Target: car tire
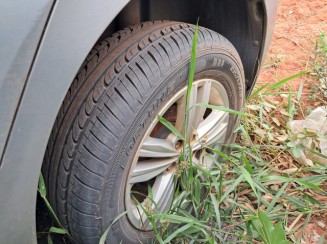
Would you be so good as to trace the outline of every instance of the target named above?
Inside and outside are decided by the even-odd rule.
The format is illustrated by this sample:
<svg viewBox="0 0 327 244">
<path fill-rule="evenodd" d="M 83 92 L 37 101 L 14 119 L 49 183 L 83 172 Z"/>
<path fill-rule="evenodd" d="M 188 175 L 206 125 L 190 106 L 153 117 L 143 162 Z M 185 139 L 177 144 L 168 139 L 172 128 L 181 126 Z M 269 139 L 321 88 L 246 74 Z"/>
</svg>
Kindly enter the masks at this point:
<svg viewBox="0 0 327 244">
<path fill-rule="evenodd" d="M 131 208 L 129 196 L 134 185 L 141 184 L 142 176 L 153 188 L 159 176 L 173 170 L 172 165 L 178 164 L 178 159 L 163 166 L 159 171 L 156 167 L 144 174 L 148 168 L 140 163 L 145 158 L 151 162 L 160 158 L 160 163 L 169 158 L 176 157 L 176 153 L 166 154 L 168 149 L 161 145 L 157 148 L 145 145 L 154 134 L 158 135 L 156 142 L 172 137 L 169 143 L 174 146 L 178 154 L 179 140 L 157 122 L 157 115 L 161 115 L 177 126 L 182 107 L 181 103 L 184 96 L 188 78 L 193 36 L 195 29 L 194 25 L 168 21 L 145 22 L 125 29 L 102 41 L 92 49 L 75 78 L 62 104 L 50 137 L 42 169 L 45 176 L 50 202 L 60 220 L 77 243 L 98 243 L 101 236 L 117 216 Z M 242 63 L 236 50 L 226 38 L 206 28 L 199 27 L 199 33 L 194 83 L 195 99 L 193 103 L 206 101 L 215 105 L 222 105 L 235 110 L 240 110 L 243 105 L 245 93 Z M 154 236 L 151 226 L 146 227 L 138 226 L 137 217 L 127 213 L 111 226 L 107 239 L 107 243 L 136 243 L 149 242 Z M 218 142 L 224 145 L 232 136 L 234 126 L 237 120 L 236 116 L 228 114 L 214 114 L 212 110 L 195 107 L 194 111 L 201 111 L 201 118 L 195 118 L 199 127 L 209 117 L 214 121 L 217 115 L 223 116 L 224 123 L 219 122 L 222 127 L 208 128 L 208 134 L 214 133 L 212 143 Z M 163 192 L 165 200 L 162 210 L 168 210 L 172 195 Z M 136 167 L 144 171 L 139 178 L 135 178 Z M 172 119 L 165 115 L 169 112 L 178 114 Z M 194 128 L 190 127 L 189 133 L 195 135 Z M 223 134 L 216 133 L 219 128 L 223 128 Z M 198 139 L 190 137 L 190 141 Z M 206 87 L 209 82 L 210 89 Z M 148 154 L 143 152 L 149 150 Z"/>
</svg>

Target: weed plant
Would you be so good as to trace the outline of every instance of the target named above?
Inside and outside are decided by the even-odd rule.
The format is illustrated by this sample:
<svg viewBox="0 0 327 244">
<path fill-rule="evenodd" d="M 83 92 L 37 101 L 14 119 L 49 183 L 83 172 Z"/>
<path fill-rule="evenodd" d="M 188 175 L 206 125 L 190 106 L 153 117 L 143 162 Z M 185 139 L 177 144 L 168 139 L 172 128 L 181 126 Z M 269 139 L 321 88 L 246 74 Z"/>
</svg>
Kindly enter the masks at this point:
<svg viewBox="0 0 327 244">
<path fill-rule="evenodd" d="M 157 243 L 264 243 L 268 244 L 301 243 L 302 236 L 307 225 L 314 216 L 326 216 L 327 207 L 326 202 L 327 197 L 326 190 L 327 166 L 316 163 L 312 166 L 300 165 L 294 159 L 306 145 L 296 145 L 292 142 L 298 137 L 312 137 L 314 142 L 316 135 L 293 135 L 287 124 L 298 115 L 305 116 L 301 106 L 302 90 L 303 86 L 296 92 L 292 91 L 287 82 L 306 73 L 303 72 L 273 84 L 268 84 L 254 91 L 246 102 L 244 112 L 233 111 L 229 109 L 202 104 L 197 106 L 205 106 L 241 116 L 241 122 L 234 131 L 238 134 L 236 144 L 224 146 L 230 150 L 230 154 L 210 148 L 203 145 L 202 149 L 213 153 L 204 155 L 212 160 L 214 164 L 210 170 L 192 163 L 192 158 L 187 155 L 189 145 L 181 134 L 167 120 L 159 116 L 158 120 L 179 137 L 183 140 L 183 149 L 180 158 L 180 163 L 175 181 L 176 188 L 174 200 L 170 210 L 166 213 L 157 212 L 151 196 L 151 189 L 147 198 L 149 202 L 148 206 L 140 204 L 152 224 Z M 187 94 L 187 105 L 192 87 L 196 57 L 197 31 L 196 27 L 193 43 Z M 313 74 L 323 78 L 324 83 L 325 71 L 321 71 L 324 67 L 316 67 L 317 73 Z M 325 35 L 321 35 L 323 42 L 322 51 L 325 55 L 327 51 Z M 310 148 L 312 153 L 324 157 L 316 146 Z M 104 243 L 111 227 L 110 225 L 101 238 L 100 243 Z M 113 221 L 112 225 L 127 212 L 123 212 Z M 185 112 L 186 124 L 188 119 L 189 107 Z M 319 243 L 325 243 L 324 237 L 320 237 Z M 46 200 L 45 194 L 39 189 L 40 194 Z M 54 216 L 51 206 L 47 204 Z M 62 232 L 66 231 L 61 227 Z"/>
<path fill-rule="evenodd" d="M 320 33 L 320 37 L 317 41 L 315 49 L 315 56 L 314 60 L 312 64 L 313 68 L 313 70 L 311 73 L 312 76 L 315 76 L 318 81 L 318 83 L 313 85 L 312 88 L 312 93 L 310 94 L 310 98 L 313 99 L 320 101 L 323 105 L 327 105 L 327 39 L 325 33 Z"/>
<path fill-rule="evenodd" d="M 304 135 L 293 135 L 287 125 L 299 113 L 304 115 L 301 105 L 302 90 L 303 86 L 296 92 L 289 90 L 280 91 L 281 86 L 287 86 L 287 82 L 307 73 L 303 72 L 271 85 L 266 85 L 253 92 L 246 104 L 246 113 L 238 113 L 242 116 L 241 124 L 234 131 L 239 134 L 236 145 L 224 145 L 232 149 L 232 153 L 228 155 L 223 152 L 204 146 L 203 150 L 210 151 L 216 155 L 205 154 L 214 161 L 214 165 L 209 171 L 198 165 L 192 164 L 192 159 L 182 152 L 181 159 L 189 158 L 182 168 L 182 172 L 176 182 L 176 191 L 175 198 L 169 213 L 156 213 L 155 209 L 150 211 L 145 210 L 152 223 L 162 223 L 154 226 L 154 230 L 158 243 L 258 243 L 262 242 L 268 244 L 291 243 L 300 243 L 303 232 L 312 217 L 316 215 L 325 214 L 327 208 L 325 202 L 319 199 L 325 199 L 326 191 L 320 187 L 327 181 L 327 166 L 317 164 L 313 166 L 299 165 L 294 159 L 305 146 L 301 144 L 296 146 L 293 142 L 295 137 Z M 195 31 L 191 63 L 195 61 L 196 39 L 197 35 Z M 194 74 L 191 67 L 188 86 L 188 92 L 191 88 Z M 165 125 L 174 132 L 173 126 L 159 116 L 159 121 Z M 310 147 L 311 152 L 322 156 L 316 147 Z M 237 113 L 220 107 L 210 108 L 232 113 Z M 184 148 L 191 146 L 184 141 Z M 319 242 L 324 243 L 323 236 Z M 314 140 L 316 135 L 310 135 Z M 278 95 L 280 99 L 274 100 Z M 188 109 L 185 113 L 187 117 Z"/>
</svg>

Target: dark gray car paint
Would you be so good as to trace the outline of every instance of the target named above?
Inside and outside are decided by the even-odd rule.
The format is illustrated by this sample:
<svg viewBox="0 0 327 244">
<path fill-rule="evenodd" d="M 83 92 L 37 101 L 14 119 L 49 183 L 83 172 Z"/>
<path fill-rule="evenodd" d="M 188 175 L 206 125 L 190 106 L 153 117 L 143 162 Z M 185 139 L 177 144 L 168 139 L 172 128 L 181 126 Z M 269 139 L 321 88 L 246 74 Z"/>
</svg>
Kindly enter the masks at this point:
<svg viewBox="0 0 327 244">
<path fill-rule="evenodd" d="M 44 153 L 50 133 L 58 111 L 70 84 L 87 54 L 100 35 L 128 1 L 124 0 L 98 0 L 95 5 L 93 1 L 81 0 L 71 0 L 67 1 L 57 1 L 54 7 L 46 29 L 27 83 L 6 148 L 0 170 L 0 243 L 36 243 L 35 232 L 35 204 L 37 183 Z M 265 25 L 266 40 L 271 38 L 277 6 L 277 2 L 272 0 L 266 0 L 267 14 Z M 266 41 L 260 59 L 261 60 L 269 45 Z"/>
<path fill-rule="evenodd" d="M 73 78 L 90 49 L 104 30 L 128 1 L 124 0 L 97 0 L 95 5 L 94 1 L 82 0 L 65 0 L 56 2 L 32 69 L 16 117 L 3 159 L 0 170 L 0 243 L 36 243 L 35 220 L 35 207 L 37 183 L 45 149 L 56 115 Z"/>
<path fill-rule="evenodd" d="M 53 0 L 32 0 L 28 1 L 20 0 L 18 1 L 0 1 L 0 14 L 1 18 L 0 29 L 0 158 L 1 158 L 7 137 L 18 103 L 22 91 L 39 41 L 52 4 Z"/>
<path fill-rule="evenodd" d="M 264 21 L 265 25 L 265 27 L 263 30 L 263 39 L 262 43 L 263 43 L 260 54 L 258 58 L 258 70 L 255 76 L 251 86 L 247 91 L 247 95 L 249 95 L 252 91 L 254 87 L 256 81 L 260 73 L 260 68 L 262 67 L 263 63 L 264 60 L 268 53 L 269 45 L 270 45 L 274 29 L 277 16 L 277 10 L 280 0 L 265 0 L 264 3 L 264 8 L 266 13 Z"/>
</svg>

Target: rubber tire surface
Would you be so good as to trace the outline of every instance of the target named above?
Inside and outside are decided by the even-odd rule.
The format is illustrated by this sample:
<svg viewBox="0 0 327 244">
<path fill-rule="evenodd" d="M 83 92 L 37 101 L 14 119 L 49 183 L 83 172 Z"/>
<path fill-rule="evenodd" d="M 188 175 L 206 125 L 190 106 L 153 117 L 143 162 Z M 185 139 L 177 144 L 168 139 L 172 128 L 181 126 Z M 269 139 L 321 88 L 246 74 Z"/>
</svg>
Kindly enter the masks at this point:
<svg viewBox="0 0 327 244">
<path fill-rule="evenodd" d="M 50 201 L 61 222 L 69 231 L 77 243 L 97 243 L 102 234 L 119 214 L 125 211 L 124 202 L 124 194 L 126 178 L 134 152 L 147 127 L 156 116 L 161 106 L 180 89 L 186 85 L 188 74 L 192 43 L 195 26 L 178 22 L 158 21 L 143 23 L 123 30 L 104 40 L 92 49 L 75 78 L 66 96 L 59 112 L 49 140 L 42 171 L 45 176 Z M 238 110 L 242 107 L 244 99 L 244 76 L 241 61 L 234 47 L 222 36 L 210 30 L 199 27 L 199 33 L 196 68 L 196 79 L 205 78 L 212 78 L 220 81 L 229 95 L 230 108 Z M 153 233 L 137 230 L 130 223 L 125 215 L 112 225 L 107 239 L 107 243 L 132 243 L 149 242 L 153 237 Z M 230 116 L 228 136 L 236 120 L 235 116 Z"/>
</svg>

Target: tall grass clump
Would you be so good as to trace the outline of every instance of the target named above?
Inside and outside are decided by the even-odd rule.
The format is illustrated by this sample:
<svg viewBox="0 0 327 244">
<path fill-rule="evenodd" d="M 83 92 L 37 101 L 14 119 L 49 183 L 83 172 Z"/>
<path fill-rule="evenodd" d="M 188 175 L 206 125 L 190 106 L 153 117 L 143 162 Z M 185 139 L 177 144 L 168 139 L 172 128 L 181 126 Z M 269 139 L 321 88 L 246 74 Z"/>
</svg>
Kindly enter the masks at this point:
<svg viewBox="0 0 327 244">
<path fill-rule="evenodd" d="M 176 192 L 173 204 L 168 213 L 157 213 L 153 211 L 148 211 L 148 216 L 154 224 L 159 223 L 154 227 L 158 243 L 254 243 L 258 242 L 269 243 L 300 243 L 303 237 L 304 231 L 311 218 L 326 213 L 327 208 L 325 203 L 327 171 L 326 165 L 313 164 L 313 166 L 301 165 L 295 160 L 299 151 L 304 149 L 305 145 L 294 145 L 294 137 L 300 136 L 293 134 L 288 125 L 296 116 L 305 116 L 301 104 L 303 84 L 295 93 L 287 82 L 307 73 L 302 72 L 273 84 L 267 84 L 253 92 L 246 104 L 244 113 L 216 108 L 242 116 L 241 124 L 234 131 L 238 133 L 237 144 L 227 146 L 233 151 L 229 155 L 217 150 L 203 146 L 203 150 L 209 150 L 216 155 L 207 154 L 214 162 L 214 166 L 209 170 L 198 165 L 192 164 L 192 159 L 185 154 L 188 150 L 182 150 L 180 171 L 176 180 Z M 191 67 L 194 66 L 196 47 L 196 31 L 192 51 Z M 174 132 L 173 126 L 159 116 L 159 120 Z M 191 68 L 188 86 L 188 93 L 192 86 L 193 76 Z M 319 149 L 313 147 L 309 149 L 314 153 L 320 154 Z M 184 141 L 184 149 L 190 146 Z M 310 135 L 314 140 L 316 135 Z M 187 117 L 188 108 L 185 112 Z M 322 236 L 320 242 L 324 241 Z"/>
</svg>

